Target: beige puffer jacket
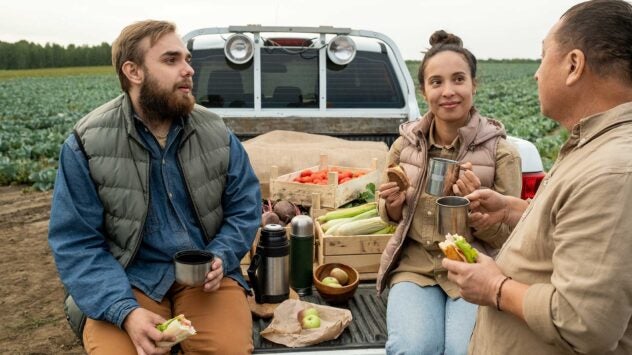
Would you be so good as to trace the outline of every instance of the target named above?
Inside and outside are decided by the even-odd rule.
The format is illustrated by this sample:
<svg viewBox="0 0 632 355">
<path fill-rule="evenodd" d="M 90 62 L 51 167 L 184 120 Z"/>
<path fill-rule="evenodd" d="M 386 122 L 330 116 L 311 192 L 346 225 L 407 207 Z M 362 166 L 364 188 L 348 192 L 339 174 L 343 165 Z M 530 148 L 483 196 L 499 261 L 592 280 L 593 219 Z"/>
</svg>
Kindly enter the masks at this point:
<svg viewBox="0 0 632 355">
<path fill-rule="evenodd" d="M 388 242 L 382 254 L 376 284 L 378 294 L 384 290 L 388 277 L 386 277 L 395 266 L 401 252 L 404 241 L 412 222 L 416 206 L 425 185 L 428 157 L 428 143 L 427 138 L 434 116 L 430 111 L 419 120 L 405 123 L 400 126 L 400 138 L 403 144 L 398 161 L 393 162 L 402 167 L 409 178 L 411 186 L 406 193 L 406 199 L 402 214 L 402 218 L 394 234 Z M 502 123 L 482 116 L 472 107 L 471 117 L 467 125 L 459 129 L 460 150 L 457 157 L 457 161 L 464 162 L 470 161 L 473 165 L 473 171 L 480 180 L 483 187 L 493 187 L 496 159 L 496 148 L 498 139 L 507 137 Z M 385 221 L 389 221 L 385 207 L 385 199 L 379 199 L 379 206 L 380 214 Z"/>
</svg>

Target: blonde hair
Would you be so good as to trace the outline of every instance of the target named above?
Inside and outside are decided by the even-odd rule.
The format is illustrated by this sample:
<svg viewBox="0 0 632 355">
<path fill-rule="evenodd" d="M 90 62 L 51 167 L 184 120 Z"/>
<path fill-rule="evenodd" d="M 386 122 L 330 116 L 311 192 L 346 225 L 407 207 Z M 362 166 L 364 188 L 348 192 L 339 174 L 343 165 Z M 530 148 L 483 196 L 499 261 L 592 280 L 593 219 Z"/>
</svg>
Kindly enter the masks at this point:
<svg viewBox="0 0 632 355">
<path fill-rule="evenodd" d="M 170 22 L 151 20 L 147 20 L 134 23 L 125 27 L 112 45 L 112 63 L 119 79 L 122 90 L 126 92 L 130 89 L 130 82 L 122 70 L 122 66 L 125 62 L 130 61 L 138 65 L 142 65 L 144 61 L 145 50 L 141 47 L 141 42 L 148 37 L 150 41 L 149 47 L 152 47 L 163 35 L 176 32 L 176 25 Z"/>
</svg>

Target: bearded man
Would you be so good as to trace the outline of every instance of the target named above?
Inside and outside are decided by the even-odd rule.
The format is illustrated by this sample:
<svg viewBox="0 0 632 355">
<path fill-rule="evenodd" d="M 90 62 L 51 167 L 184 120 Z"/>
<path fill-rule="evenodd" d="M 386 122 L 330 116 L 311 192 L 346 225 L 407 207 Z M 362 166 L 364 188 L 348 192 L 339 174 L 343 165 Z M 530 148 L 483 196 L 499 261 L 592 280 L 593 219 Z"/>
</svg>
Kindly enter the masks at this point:
<svg viewBox="0 0 632 355">
<path fill-rule="evenodd" d="M 251 318 L 246 296 L 248 286 L 240 273 L 240 261 L 251 246 L 260 222 L 261 198 L 258 181 L 241 144 L 218 116 L 195 104 L 192 89 L 191 55 L 177 34 L 174 24 L 161 21 L 143 21 L 127 26 L 112 45 L 112 60 L 124 93 L 82 118 L 62 146 L 53 198 L 49 230 L 49 241 L 61 279 L 68 294 L 64 303 L 68 319 L 89 354 L 165 354 L 171 350 L 156 343 L 176 340 L 156 329 L 156 325 L 181 313 L 191 321 L 198 333 L 180 343 L 182 352 L 228 354 L 251 353 L 253 348 Z M 173 258 L 177 252 L 189 249 L 209 251 L 215 256 L 203 286 L 192 287 L 176 283 Z"/>
</svg>

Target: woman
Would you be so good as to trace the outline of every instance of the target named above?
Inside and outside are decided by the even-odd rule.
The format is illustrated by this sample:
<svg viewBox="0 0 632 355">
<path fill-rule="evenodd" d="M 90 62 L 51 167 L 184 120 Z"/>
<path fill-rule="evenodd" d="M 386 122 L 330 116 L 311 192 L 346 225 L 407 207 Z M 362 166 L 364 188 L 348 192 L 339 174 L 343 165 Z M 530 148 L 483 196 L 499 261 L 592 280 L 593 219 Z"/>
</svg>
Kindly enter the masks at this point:
<svg viewBox="0 0 632 355">
<path fill-rule="evenodd" d="M 410 187 L 401 192 L 395 182 L 386 182 L 379 187 L 379 205 L 382 218 L 399 226 L 382 254 L 377 283 L 378 292 L 389 286 L 387 313 L 388 340 L 385 348 L 389 354 L 465 354 L 475 320 L 476 306 L 459 298 L 457 287 L 447 279 L 447 271 L 440 266 L 443 255 L 437 244 L 446 239 L 436 231 L 435 204 L 437 197 L 425 193 L 427 164 L 430 158 L 437 157 L 461 161 L 462 174 L 452 189 L 454 194 L 463 196 L 481 187 L 491 188 L 503 194 L 519 196 L 521 189 L 521 174 L 519 153 L 505 139 L 505 130 L 500 122 L 481 116 L 472 105 L 476 89 L 476 60 L 469 50 L 465 49 L 460 38 L 444 31 L 437 31 L 430 38 L 431 47 L 426 53 L 421 63 L 418 74 L 421 92 L 429 107 L 429 112 L 417 121 L 405 123 L 400 126 L 400 136 L 390 148 L 388 165 L 398 163 L 410 179 Z M 509 234 L 508 226 L 495 225 L 485 230 L 474 231 L 472 241 L 479 250 L 493 250 L 500 247 Z"/>
</svg>

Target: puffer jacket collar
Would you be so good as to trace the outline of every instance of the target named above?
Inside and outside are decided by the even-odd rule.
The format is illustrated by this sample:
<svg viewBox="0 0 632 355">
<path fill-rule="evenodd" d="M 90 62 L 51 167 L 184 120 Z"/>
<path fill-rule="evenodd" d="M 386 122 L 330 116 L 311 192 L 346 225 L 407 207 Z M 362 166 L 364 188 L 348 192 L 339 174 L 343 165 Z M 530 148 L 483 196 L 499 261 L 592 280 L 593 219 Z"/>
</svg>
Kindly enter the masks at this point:
<svg viewBox="0 0 632 355">
<path fill-rule="evenodd" d="M 466 125 L 458 129 L 458 134 L 461 144 L 461 148 L 458 158 L 460 159 L 464 154 L 465 150 L 480 144 L 499 135 L 506 139 L 506 133 L 503 124 L 493 119 L 482 117 L 474 107 L 470 111 L 470 117 Z M 431 125 L 436 116 L 430 111 L 417 121 L 407 122 L 399 126 L 399 133 L 413 145 L 420 146 L 420 140 L 428 136 Z M 486 123 L 490 123 L 497 127 L 497 130 L 483 129 Z"/>
</svg>

